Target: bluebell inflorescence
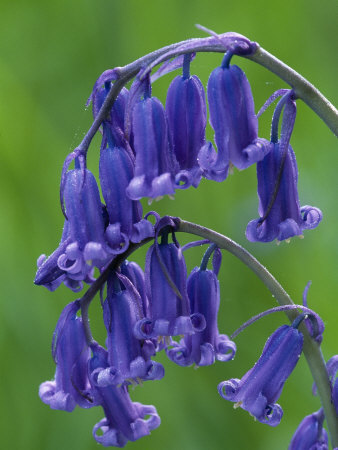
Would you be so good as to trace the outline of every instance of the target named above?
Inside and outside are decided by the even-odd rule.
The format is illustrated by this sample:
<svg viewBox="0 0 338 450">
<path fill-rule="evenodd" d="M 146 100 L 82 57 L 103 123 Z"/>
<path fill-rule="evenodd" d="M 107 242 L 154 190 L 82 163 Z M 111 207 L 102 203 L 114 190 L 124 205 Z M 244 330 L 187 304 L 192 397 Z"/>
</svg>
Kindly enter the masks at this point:
<svg viewBox="0 0 338 450">
<path fill-rule="evenodd" d="M 92 428 L 95 440 L 104 446 L 123 446 L 148 434 L 161 424 L 155 406 L 134 403 L 130 396 L 130 386 L 164 378 L 164 366 L 153 359 L 162 350 L 171 361 L 181 366 L 205 366 L 233 360 L 237 349 L 234 340 L 218 328 L 218 316 L 222 296 L 218 277 L 222 256 L 219 246 L 208 239 L 181 247 L 177 238 L 181 219 L 168 216 L 161 217 L 154 211 L 144 215 L 141 198 L 158 199 L 165 195 L 174 196 L 176 189 L 198 188 L 202 178 L 223 182 L 233 166 L 241 171 L 256 163 L 258 180 L 259 218 L 248 223 L 246 235 L 250 241 L 283 241 L 316 227 L 322 218 L 320 209 L 308 206 L 300 207 L 297 188 L 298 171 L 290 140 L 296 113 L 296 102 L 293 90 L 287 90 L 275 109 L 270 140 L 258 136 L 258 119 L 249 82 L 243 71 L 230 63 L 234 55 L 249 55 L 256 51 L 258 45 L 235 33 L 210 37 L 208 42 L 227 50 L 220 66 L 211 73 L 207 87 L 209 121 L 214 133 L 214 144 L 206 139 L 208 112 L 204 87 L 198 76 L 190 74 L 190 66 L 195 56 L 193 42 L 189 41 L 162 59 L 157 54 L 123 80 L 121 68 L 105 71 L 95 84 L 91 97 L 94 121 L 101 133 L 98 182 L 87 166 L 88 137 L 66 158 L 61 176 L 60 197 L 65 220 L 61 241 L 50 257 L 39 256 L 35 283 L 54 291 L 63 283 L 76 293 L 87 283 L 90 287 L 83 297 L 67 305 L 62 312 L 53 336 L 53 356 L 56 366 L 55 379 L 40 384 L 39 397 L 53 409 L 71 411 L 77 406 L 84 408 L 101 406 L 106 416 Z M 284 411 L 277 403 L 285 383 L 301 356 L 304 336 L 298 328 L 303 319 L 310 338 L 320 344 L 325 326 L 306 306 L 293 305 L 290 309 L 304 309 L 291 325 L 283 325 L 270 336 L 257 363 L 240 379 L 235 378 L 219 383 L 218 390 L 221 396 L 247 411 L 260 422 L 276 427 L 281 420 Z M 321 410 L 303 419 L 290 444 L 291 450 L 327 448 L 327 435 L 322 427 L 324 414 Z M 99 290 L 106 338 L 104 347 L 93 339 L 88 318 L 88 305 Z M 183 72 L 170 83 L 165 106 L 152 93 L 152 83 L 158 78 L 178 68 Z M 184 252 L 194 245 L 209 245 L 199 265 L 188 274 Z M 336 357 L 329 361 L 327 369 L 332 382 L 332 397 L 338 413 L 338 382 L 333 380 L 338 368 Z M 132 252 L 151 241 L 145 260 L 144 270 L 130 259 Z M 151 76 L 152 64 L 163 62 L 161 68 Z M 129 90 L 124 86 L 131 78 L 135 78 Z M 281 116 L 282 120 L 280 140 L 277 133 Z"/>
</svg>

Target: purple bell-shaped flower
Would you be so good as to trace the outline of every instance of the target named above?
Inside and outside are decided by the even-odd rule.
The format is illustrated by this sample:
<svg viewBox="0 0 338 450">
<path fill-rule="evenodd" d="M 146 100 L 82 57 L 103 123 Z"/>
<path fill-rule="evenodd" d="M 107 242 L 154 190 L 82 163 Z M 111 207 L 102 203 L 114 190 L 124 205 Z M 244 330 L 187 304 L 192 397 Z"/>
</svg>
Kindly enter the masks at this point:
<svg viewBox="0 0 338 450">
<path fill-rule="evenodd" d="M 65 219 L 61 241 L 57 249 L 48 257 L 43 254 L 38 258 L 37 263 L 38 269 L 34 281 L 35 284 L 44 286 L 49 290 L 53 291 L 59 287 L 61 283 L 64 283 L 67 287 L 75 292 L 81 291 L 83 287 L 82 281 L 91 284 L 94 280 L 93 274 L 94 272 L 94 268 L 89 269 L 85 277 L 80 265 L 78 269 L 79 271 L 61 269 L 58 263 L 60 257 L 65 254 L 68 245 L 72 242 L 69 227 L 69 222 Z M 75 261 L 68 259 L 67 266 L 72 267 Z"/>
<path fill-rule="evenodd" d="M 136 289 L 126 276 L 113 274 L 108 280 L 107 289 L 107 298 L 104 303 L 103 308 L 103 314 L 105 326 L 107 330 L 107 338 L 108 360 L 110 366 L 107 370 L 111 384 L 129 383 L 136 379 L 146 380 L 161 379 L 164 375 L 164 367 L 159 363 L 155 362 L 150 359 L 150 355 L 155 355 L 155 345 L 150 341 L 145 341 L 137 339 L 133 333 L 136 322 L 144 317 L 141 298 Z"/>
<path fill-rule="evenodd" d="M 172 336 L 190 334 L 204 329 L 205 325 L 205 318 L 199 313 L 195 313 L 191 314 L 186 287 L 187 278 L 185 261 L 181 249 L 174 243 L 168 244 L 168 232 L 163 232 L 160 244 L 156 243 L 149 248 L 146 258 L 145 274 L 147 294 L 149 301 L 149 316 L 141 320 L 136 324 L 135 331 L 137 337 L 145 339 L 166 336 Z"/>
<path fill-rule="evenodd" d="M 174 175 L 177 171 L 177 163 L 169 146 L 167 120 L 164 108 L 158 99 L 150 96 L 151 86 L 148 78 L 142 84 L 145 90 L 144 98 L 136 103 L 132 110 L 132 120 L 133 146 L 136 156 L 134 178 L 131 180 L 127 189 L 127 195 L 133 200 L 137 200 L 143 197 L 158 198 L 167 195 L 174 195 L 175 185 Z"/>
<path fill-rule="evenodd" d="M 127 88 L 123 87 L 116 99 L 112 107 L 108 116 L 105 121 L 108 125 L 115 128 L 118 127 L 124 133 L 124 126 L 125 112 L 129 97 L 129 92 Z M 110 82 L 106 82 L 104 87 L 100 87 L 97 91 L 95 91 L 92 96 L 93 112 L 94 119 L 96 117 L 110 89 Z"/>
<path fill-rule="evenodd" d="M 285 240 L 297 235 L 302 235 L 303 230 L 316 228 L 322 218 L 322 214 L 319 209 L 308 205 L 300 207 L 297 187 L 298 175 L 297 165 L 294 153 L 289 143 L 296 115 L 296 105 L 290 90 L 282 99 L 276 107 L 272 125 L 271 143 L 272 149 L 263 160 L 257 163 L 258 194 L 259 200 L 259 210 L 260 218 L 249 222 L 246 232 L 246 236 L 249 241 L 269 242 L 275 239 L 279 241 Z M 281 111 L 285 104 L 281 133 L 281 138 L 278 143 L 278 124 Z"/>
<path fill-rule="evenodd" d="M 183 76 L 178 76 L 173 80 L 168 89 L 166 103 L 166 111 L 168 119 L 168 126 L 174 153 L 179 165 L 180 171 L 175 178 L 176 184 L 181 188 L 187 188 L 192 185 L 197 187 L 201 179 L 202 171 L 198 163 L 198 154 L 200 150 L 205 143 L 205 132 L 207 117 L 205 95 L 203 85 L 197 76 L 190 76 L 189 68 L 191 59 L 191 55 L 187 54 L 184 59 L 183 68 Z"/>
<path fill-rule="evenodd" d="M 234 65 L 229 65 L 232 56 L 232 52 L 227 52 L 223 60 L 222 66 L 215 69 L 210 76 L 207 89 L 211 125 L 215 132 L 215 141 L 218 151 L 217 158 L 211 146 L 205 146 L 200 153 L 199 157 L 201 166 L 209 173 L 208 178 L 212 178 L 212 173 L 218 174 L 224 170 L 226 176 L 230 162 L 240 170 L 244 169 L 263 158 L 271 150 L 268 141 L 258 138 L 258 121 L 254 109 L 254 102 L 249 82 L 241 69 Z"/>
<path fill-rule="evenodd" d="M 293 370 L 297 363 L 301 354 L 303 345 L 303 335 L 296 327 L 285 325 L 277 329 L 269 338 L 266 343 L 261 356 L 253 368 L 246 373 L 241 380 L 237 379 L 221 382 L 218 386 L 218 390 L 221 396 L 225 399 L 234 402 L 236 407 L 240 407 L 248 412 L 258 420 L 271 426 L 276 426 L 279 424 L 283 414 L 283 410 L 279 404 L 275 403 L 281 394 L 285 382 Z"/>
<path fill-rule="evenodd" d="M 58 257 L 58 266 L 77 280 L 85 279 L 92 270 L 93 266 L 101 268 L 108 262 L 111 257 L 111 252 L 105 241 L 104 234 L 104 223 L 102 213 L 102 209 L 98 187 L 94 176 L 89 170 L 77 168 L 67 173 L 64 189 L 64 196 L 67 216 L 69 224 L 69 233 L 71 242 L 67 246 L 64 253 Z"/>
<path fill-rule="evenodd" d="M 145 279 L 144 273 L 140 266 L 136 262 L 132 261 L 125 260 L 120 266 L 121 274 L 125 275 L 132 283 L 135 287 L 141 298 L 143 313 L 144 317 L 146 317 L 148 313 L 149 309 L 149 304 L 148 299 L 146 294 Z"/>
<path fill-rule="evenodd" d="M 307 416 L 302 420 L 297 429 L 289 445 L 288 450 L 328 450 L 328 438 L 326 430 L 323 428 L 324 414 L 321 408 L 320 410 L 312 414 Z"/>
<path fill-rule="evenodd" d="M 234 358 L 236 350 L 236 346 L 234 342 L 229 339 L 228 336 L 219 334 L 217 323 L 217 318 L 220 301 L 220 291 L 217 276 L 218 268 L 210 271 L 206 267 L 211 253 L 215 248 L 214 243 L 206 252 L 200 268 L 197 267 L 193 270 L 188 279 L 187 288 L 192 313 L 199 313 L 204 316 L 206 323 L 204 330 L 190 335 L 186 335 L 179 343 L 173 342 L 173 347 L 167 351 L 168 357 L 177 364 L 184 366 L 190 365 L 194 363 L 198 366 L 212 365 L 216 359 L 220 361 L 228 361 Z"/>
<path fill-rule="evenodd" d="M 90 394 L 90 386 L 87 374 L 87 364 L 91 354 L 86 342 L 81 318 L 76 316 L 80 303 L 76 301 L 66 306 L 61 315 L 56 327 L 53 338 L 53 356 L 56 363 L 56 370 L 54 380 L 45 382 L 40 385 L 39 392 L 39 396 L 44 403 L 49 404 L 52 409 L 64 410 L 70 412 L 78 405 L 84 408 L 89 408 L 94 404 Z"/>
<path fill-rule="evenodd" d="M 113 254 L 122 253 L 128 246 L 130 241 L 137 242 L 154 235 L 153 227 L 150 222 L 142 218 L 142 207 L 139 201 L 132 200 L 126 195 L 126 190 L 133 176 L 134 170 L 133 156 L 131 150 L 126 148 L 128 145 L 117 132 L 113 134 L 112 130 L 105 123 L 104 130 L 107 134 L 108 147 L 103 146 L 101 150 L 99 168 L 100 182 L 109 217 L 109 224 L 105 232 L 105 236 Z"/>
<path fill-rule="evenodd" d="M 107 352 L 101 347 L 95 343 L 91 345 L 93 356 L 89 362 L 89 378 L 98 403 L 103 409 L 106 417 L 96 424 L 93 429 L 93 435 L 96 441 L 104 446 L 109 446 L 124 447 L 128 441 L 135 441 L 144 436 L 149 435 L 151 431 L 160 425 L 160 419 L 154 406 L 146 405 L 131 401 L 128 391 L 127 386 L 123 385 L 119 387 L 110 385 L 104 374 L 109 365 Z"/>
</svg>

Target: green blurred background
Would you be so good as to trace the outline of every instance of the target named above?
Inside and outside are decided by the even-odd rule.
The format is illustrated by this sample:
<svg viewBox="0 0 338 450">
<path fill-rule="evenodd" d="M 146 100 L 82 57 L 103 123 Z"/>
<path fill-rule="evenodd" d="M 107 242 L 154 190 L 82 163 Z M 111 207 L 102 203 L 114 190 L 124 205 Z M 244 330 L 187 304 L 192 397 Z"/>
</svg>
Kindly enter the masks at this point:
<svg viewBox="0 0 338 450">
<path fill-rule="evenodd" d="M 0 385 L 0 414 L 1 448 L 33 450 L 89 450 L 99 447 L 91 436 L 91 429 L 103 416 L 102 409 L 76 410 L 71 414 L 52 410 L 38 399 L 38 387 L 41 382 L 53 378 L 54 368 L 50 352 L 52 332 L 62 308 L 77 296 L 62 286 L 54 293 L 33 285 L 36 258 L 42 253 L 50 254 L 58 244 L 63 222 L 58 199 L 60 173 L 64 158 L 80 141 L 91 122 L 91 112 L 85 109 L 85 102 L 97 77 L 105 69 L 123 65 L 159 47 L 191 37 L 204 36 L 193 24 L 200 23 L 218 32 L 237 31 L 254 40 L 308 78 L 334 103 L 338 104 L 337 85 L 337 42 L 338 2 L 334 0 L 239 1 L 235 3 L 218 0 L 60 0 L 53 2 L 38 0 L 2 0 L 0 22 L 0 67 L 1 249 L 1 271 L 0 338 L 1 360 Z M 244 232 L 248 221 L 257 217 L 257 205 L 255 167 L 234 174 L 221 184 L 204 181 L 198 189 L 178 192 L 175 201 L 165 199 L 154 206 L 162 214 L 170 214 L 203 224 L 229 236 L 245 246 L 275 275 L 296 302 L 301 302 L 302 291 L 309 279 L 313 282 L 308 298 L 309 305 L 321 313 L 327 328 L 322 346 L 326 360 L 337 352 L 337 283 L 336 272 L 337 250 L 337 140 L 324 124 L 302 102 L 298 102 L 298 115 L 291 143 L 296 153 L 300 172 L 299 187 L 301 203 L 317 206 L 323 210 L 324 218 L 318 229 L 305 233 L 305 239 L 294 238 L 290 244 L 254 244 L 246 242 Z M 245 412 L 220 398 L 216 388 L 221 380 L 242 376 L 256 360 L 267 337 L 286 320 L 282 314 L 261 320 L 237 338 L 238 352 L 235 361 L 198 369 L 176 367 L 163 356 L 158 357 L 166 366 L 166 377 L 160 381 L 147 383 L 131 392 L 133 400 L 156 405 L 163 424 L 148 437 L 127 446 L 131 449 L 198 450 L 206 449 L 285 449 L 301 418 L 319 408 L 319 400 L 311 395 L 312 380 L 303 357 L 286 385 L 280 400 L 285 416 L 277 429 L 256 422 Z M 276 304 L 271 295 L 252 273 L 231 255 L 225 254 L 220 275 L 222 295 L 219 325 L 222 332 L 230 333 L 251 316 Z M 245 71 L 251 83 L 257 110 L 274 90 L 286 86 L 273 75 L 250 61 L 233 58 Z M 212 69 L 220 63 L 221 55 L 201 55 L 194 60 L 192 67 L 205 84 Z M 102 342 L 104 335 L 97 299 L 90 309 L 95 334 Z M 99 140 L 94 140 L 89 154 L 89 168 L 97 173 Z M 170 77 L 159 80 L 153 92 L 164 101 Z M 260 137 L 268 137 L 272 109 L 261 118 Z M 194 267 L 201 258 L 200 250 L 191 250 L 188 256 L 188 268 Z M 146 251 L 142 251 L 135 256 L 141 264 Z M 182 242 L 187 242 L 186 236 L 178 236 Z"/>
</svg>

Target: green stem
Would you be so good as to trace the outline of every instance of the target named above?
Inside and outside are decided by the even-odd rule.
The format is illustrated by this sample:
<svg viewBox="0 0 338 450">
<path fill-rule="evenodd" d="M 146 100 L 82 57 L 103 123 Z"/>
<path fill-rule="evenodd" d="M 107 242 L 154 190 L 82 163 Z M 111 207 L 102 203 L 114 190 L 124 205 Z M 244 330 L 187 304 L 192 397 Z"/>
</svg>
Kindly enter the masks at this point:
<svg viewBox="0 0 338 450">
<path fill-rule="evenodd" d="M 180 219 L 177 231 L 193 234 L 209 240 L 215 243 L 219 248 L 224 249 L 231 253 L 239 259 L 258 276 L 270 291 L 276 300 L 281 305 L 292 305 L 294 304 L 289 295 L 267 269 L 255 258 L 246 250 L 237 243 L 223 235 L 204 227 Z M 331 387 L 324 360 L 320 347 L 310 336 L 304 324 L 301 324 L 300 329 L 304 336 L 304 342 L 303 351 L 314 380 L 317 386 L 318 392 L 324 410 L 333 448 L 338 447 L 338 418 L 333 404 L 331 400 Z M 287 311 L 286 313 L 291 322 L 295 319 L 298 313 L 294 311 Z"/>
<path fill-rule="evenodd" d="M 112 106 L 122 88 L 133 78 L 137 75 L 141 68 L 148 66 L 155 66 L 167 60 L 180 55 L 201 52 L 214 52 L 223 53 L 228 49 L 214 38 L 209 38 L 187 40 L 164 47 L 144 56 L 133 62 L 123 67 L 116 69 L 119 78 L 114 82 L 111 88 L 93 123 L 78 148 L 86 153 L 93 138 Z M 256 50 L 253 54 L 242 56 L 261 65 L 278 76 L 292 87 L 297 97 L 302 100 L 324 121 L 334 134 L 338 137 L 338 110 L 325 98 L 321 92 L 317 89 L 307 80 L 294 70 L 258 45 Z M 188 43 L 193 44 L 196 42 L 196 45 L 190 45 L 188 49 L 184 49 L 184 45 Z"/>
<path fill-rule="evenodd" d="M 293 69 L 277 58 L 259 46 L 255 53 L 244 57 L 261 65 L 275 74 L 291 86 L 295 93 L 296 97 L 304 101 L 326 124 L 338 138 L 338 111 L 318 89 L 302 76 Z"/>
</svg>

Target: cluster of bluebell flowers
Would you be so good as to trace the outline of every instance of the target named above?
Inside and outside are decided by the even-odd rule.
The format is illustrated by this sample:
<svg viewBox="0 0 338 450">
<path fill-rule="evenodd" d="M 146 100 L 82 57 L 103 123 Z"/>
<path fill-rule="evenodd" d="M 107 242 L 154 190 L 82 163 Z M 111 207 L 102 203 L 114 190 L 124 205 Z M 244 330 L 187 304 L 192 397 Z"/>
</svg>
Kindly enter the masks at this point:
<svg viewBox="0 0 338 450">
<path fill-rule="evenodd" d="M 80 291 L 85 283 L 91 286 L 89 293 L 65 307 L 56 326 L 53 339 L 53 356 L 56 366 L 55 378 L 40 385 L 40 398 L 53 409 L 72 411 L 77 405 L 83 409 L 101 405 L 105 416 L 93 429 L 93 436 L 101 445 L 121 447 L 146 435 L 159 426 L 160 419 L 155 407 L 131 402 L 129 386 L 163 378 L 165 368 L 153 358 L 159 351 L 165 351 L 169 359 L 180 366 L 204 366 L 233 360 L 237 348 L 232 339 L 218 329 L 218 313 L 221 296 L 218 278 L 221 261 L 220 249 L 210 242 L 200 265 L 187 274 L 184 252 L 192 243 L 182 248 L 177 239 L 179 219 L 166 216 L 161 218 L 155 211 L 144 215 L 140 200 L 146 197 L 151 200 L 174 195 L 177 189 L 197 188 L 202 178 L 223 183 L 233 165 L 240 171 L 257 164 L 259 218 L 248 223 L 246 235 L 249 240 L 263 242 L 287 240 L 317 226 L 322 217 L 320 209 L 309 206 L 300 207 L 297 188 L 298 171 L 290 140 L 296 114 L 296 101 L 292 90 L 285 91 L 274 112 L 270 140 L 258 136 L 258 119 L 249 82 L 242 70 L 231 63 L 233 55 L 254 53 L 257 45 L 234 33 L 221 40 L 228 49 L 221 63 L 210 75 L 206 93 L 198 76 L 190 74 L 190 65 L 195 56 L 190 42 L 181 48 L 182 54 L 167 62 L 152 76 L 148 65 L 141 66 L 129 90 L 122 84 L 115 94 L 115 100 L 105 115 L 101 114 L 119 82 L 119 68 L 104 72 L 95 84 L 91 97 L 94 119 L 99 124 L 102 137 L 99 162 L 99 184 L 87 166 L 86 149 L 80 145 L 66 158 L 61 177 L 60 195 L 65 221 L 59 247 L 48 257 L 40 255 L 35 283 L 54 291 L 62 282 L 74 292 Z M 308 317 L 302 314 L 292 324 L 282 326 L 270 336 L 257 363 L 242 378 L 221 382 L 217 388 L 221 396 L 246 410 L 260 422 L 276 427 L 284 413 L 277 401 L 284 385 L 302 353 L 303 335 L 298 326 Z M 100 291 L 106 338 L 105 347 L 98 344 L 91 335 L 87 313 L 90 294 Z M 310 430 L 312 442 L 327 442 L 326 435 L 322 428 L 323 412 L 318 412 L 303 420 L 289 448 L 298 449 Z M 182 67 L 182 75 L 177 76 L 169 86 L 165 107 L 152 93 L 152 84 L 158 77 Z M 127 259 L 136 248 L 151 241 L 144 268 Z M 313 339 L 320 340 L 324 328 L 317 317 L 309 327 Z M 214 144 L 206 139 L 208 112 L 206 97 L 208 101 L 210 124 L 214 131 Z M 338 384 L 333 384 L 334 399 L 337 403 Z M 155 217 L 155 225 L 150 220 L 151 214 Z M 280 139 L 277 132 L 281 120 Z M 212 269 L 207 268 L 212 257 Z"/>
</svg>

